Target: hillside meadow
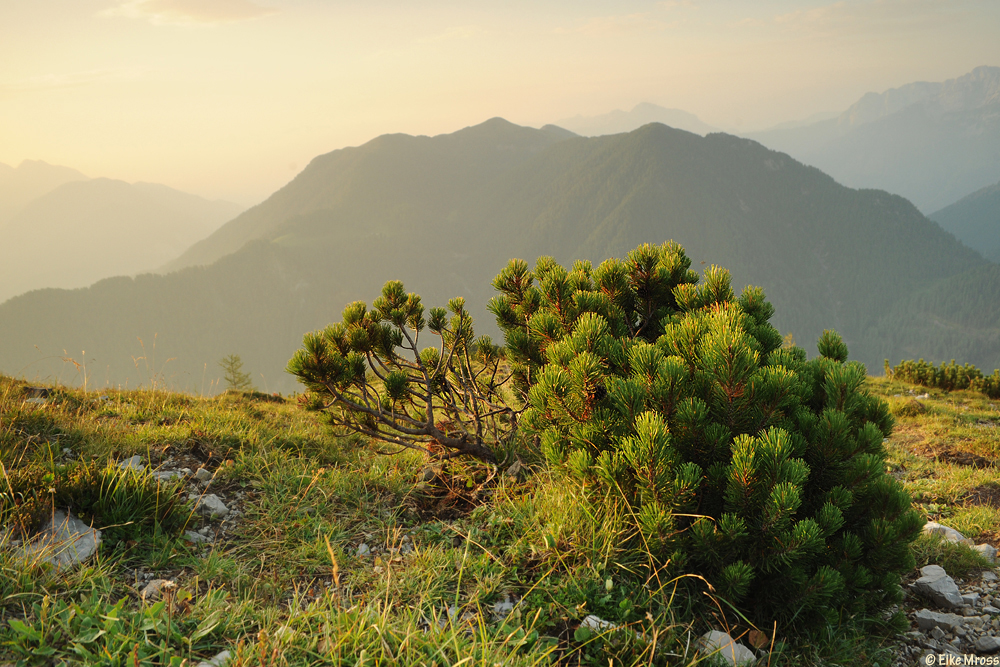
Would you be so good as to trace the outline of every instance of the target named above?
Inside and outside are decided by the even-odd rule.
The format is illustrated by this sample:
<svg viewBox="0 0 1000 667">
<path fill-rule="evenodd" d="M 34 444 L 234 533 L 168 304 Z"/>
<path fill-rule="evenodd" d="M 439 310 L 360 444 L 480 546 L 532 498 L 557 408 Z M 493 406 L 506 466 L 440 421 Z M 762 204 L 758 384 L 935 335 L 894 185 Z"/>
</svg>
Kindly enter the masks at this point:
<svg viewBox="0 0 1000 667">
<path fill-rule="evenodd" d="M 138 478 L 119 499 L 135 516 L 119 516 L 113 526 L 92 514 L 81 517 L 104 531 L 98 554 L 79 568 L 64 570 L 16 558 L 10 545 L 0 552 L 0 659 L 23 664 L 193 665 L 228 649 L 235 665 L 397 664 L 402 665 L 581 665 L 698 664 L 697 637 L 711 627 L 756 640 L 771 652 L 764 664 L 892 664 L 898 635 L 880 619 L 842 619 L 841 625 L 809 636 L 773 636 L 772 628 L 751 628 L 711 596 L 696 576 L 661 581 L 646 555 L 621 549 L 622 508 L 612 499 L 588 496 L 536 457 L 526 442 L 497 466 L 455 461 L 441 467 L 413 454 L 383 455 L 357 437 L 333 432 L 320 413 L 307 411 L 295 397 L 229 392 L 210 398 L 150 389 L 93 392 L 56 386 L 33 389 L 20 380 L 0 376 L 0 450 L 8 486 L 28 467 L 43 470 L 42 484 L 21 497 L 60 498 L 82 467 L 105 471 L 105 479 Z M 994 476 L 1000 441 L 1000 404 L 969 391 L 945 392 L 872 376 L 867 388 L 887 400 L 898 424 L 888 443 L 890 472 L 905 485 L 923 516 L 946 523 L 980 542 L 1000 545 L 1000 488 Z M 986 564 L 968 549 L 922 537 L 913 545 L 918 565 L 940 563 L 956 576 L 974 579 Z M 227 505 L 228 516 L 209 519 L 194 511 L 189 495 L 215 494 Z M 210 482 L 153 481 L 149 472 L 185 469 L 211 472 Z M 619 625 L 619 630 L 581 625 L 590 614 Z M 142 490 L 154 489 L 156 510 L 142 510 Z M 157 597 L 146 589 L 157 578 L 174 583 Z M 123 471 L 114 464 L 140 456 L 139 470 Z M 13 514 L 6 494 L 5 521 Z"/>
</svg>

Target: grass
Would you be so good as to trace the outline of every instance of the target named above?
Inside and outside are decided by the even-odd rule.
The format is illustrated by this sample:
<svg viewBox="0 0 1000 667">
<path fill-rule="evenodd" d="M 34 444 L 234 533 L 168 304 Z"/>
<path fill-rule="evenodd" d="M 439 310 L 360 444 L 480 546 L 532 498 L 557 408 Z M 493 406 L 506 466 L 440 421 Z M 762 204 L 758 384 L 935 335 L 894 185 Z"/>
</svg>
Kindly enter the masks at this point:
<svg viewBox="0 0 1000 667">
<path fill-rule="evenodd" d="M 295 401 L 254 393 L 229 393 L 206 399 L 157 390 L 88 392 L 53 387 L 45 404 L 26 402 L 23 382 L 0 377 L 0 454 L 6 468 L 36 466 L 53 474 L 84 468 L 115 473 L 112 464 L 138 454 L 150 468 L 208 468 L 216 477 L 197 493 L 217 493 L 236 513 L 222 522 L 206 523 L 183 497 L 168 516 L 149 510 L 149 490 L 170 493 L 144 470 L 117 489 L 115 506 L 126 505 L 141 528 L 107 541 L 94 559 L 77 569 L 56 571 L 43 563 L 20 563 L 9 549 L 0 549 L 0 660 L 28 664 L 194 665 L 228 649 L 235 665 L 708 665 L 696 655 L 697 637 L 711 626 L 741 635 L 750 630 L 739 617 L 715 603 L 697 578 L 666 579 L 641 553 L 623 552 L 624 509 L 612 499 L 594 498 L 529 457 L 514 475 L 481 464 L 453 462 L 425 482 L 425 460 L 416 455 L 377 456 L 356 438 L 335 433 L 317 413 L 305 411 Z M 934 392 L 917 402 L 923 388 L 872 378 L 870 389 L 888 398 L 900 424 L 888 444 L 891 466 L 926 514 L 985 542 L 1000 536 L 1000 503 L 992 504 L 992 468 L 977 463 L 996 461 L 1000 415 L 994 402 L 966 392 Z M 879 619 L 847 619 L 808 637 L 772 637 L 771 628 L 761 628 L 772 654 L 761 665 L 890 664 L 892 628 Z M 984 565 L 971 550 L 923 539 L 915 546 L 919 563 L 939 562 L 970 577 Z M 143 599 L 139 594 L 150 575 L 177 583 L 161 600 Z M 209 545 L 191 543 L 183 533 L 208 525 L 217 536 Z M 589 630 L 579 624 L 591 613 L 616 624 L 615 629 Z M 95 504 L 90 517 L 98 528 L 108 529 L 109 508 Z"/>
</svg>

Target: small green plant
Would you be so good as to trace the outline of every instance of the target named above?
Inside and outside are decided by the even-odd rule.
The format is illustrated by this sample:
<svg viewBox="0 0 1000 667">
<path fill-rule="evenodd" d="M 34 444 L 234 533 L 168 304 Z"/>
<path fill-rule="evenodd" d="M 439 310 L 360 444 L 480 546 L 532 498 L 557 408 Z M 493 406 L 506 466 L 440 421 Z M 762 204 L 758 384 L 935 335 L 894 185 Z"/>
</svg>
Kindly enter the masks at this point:
<svg viewBox="0 0 1000 667">
<path fill-rule="evenodd" d="M 228 389 L 239 391 L 250 391 L 254 389 L 250 373 L 243 371 L 243 363 L 239 355 L 235 354 L 230 354 L 222 359 L 218 364 L 225 374 L 223 378 L 227 385 Z"/>
</svg>

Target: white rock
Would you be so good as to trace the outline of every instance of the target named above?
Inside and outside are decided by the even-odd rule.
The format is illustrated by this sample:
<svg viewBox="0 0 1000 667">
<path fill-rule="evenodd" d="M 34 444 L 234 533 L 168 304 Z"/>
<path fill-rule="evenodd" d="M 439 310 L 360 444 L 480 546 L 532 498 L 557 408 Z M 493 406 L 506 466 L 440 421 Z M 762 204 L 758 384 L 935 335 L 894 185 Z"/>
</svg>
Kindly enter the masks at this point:
<svg viewBox="0 0 1000 667">
<path fill-rule="evenodd" d="M 96 552 L 101 541 L 101 531 L 93 528 L 76 518 L 61 511 L 56 511 L 45 528 L 20 550 L 21 555 L 30 560 L 40 559 L 51 564 L 58 570 L 73 566 L 84 561 Z"/>
<path fill-rule="evenodd" d="M 229 651 L 223 651 L 218 654 L 209 660 L 198 663 L 197 667 L 222 667 L 230 662 L 231 656 Z"/>
<path fill-rule="evenodd" d="M 499 617 L 507 617 L 513 610 L 516 605 L 507 598 L 503 599 L 505 600 L 497 601 L 493 606 L 493 613 Z"/>
<path fill-rule="evenodd" d="M 963 593 L 961 596 L 964 604 L 967 605 L 972 606 L 976 604 L 980 594 L 972 592 L 974 593 Z"/>
<path fill-rule="evenodd" d="M 733 666 L 753 663 L 756 659 L 755 654 L 748 648 L 740 643 L 734 641 L 729 634 L 713 630 L 702 636 L 700 652 L 706 655 L 714 655 L 721 656 L 727 664 Z"/>
<path fill-rule="evenodd" d="M 921 569 L 922 576 L 913 584 L 913 589 L 932 600 L 941 607 L 950 608 L 961 607 L 964 603 L 958 588 L 953 579 L 948 575 L 944 569 L 936 565 L 928 565 Z"/>
<path fill-rule="evenodd" d="M 143 470 L 142 457 L 138 455 L 135 455 L 128 459 L 118 463 L 118 467 L 122 469 Z"/>
<path fill-rule="evenodd" d="M 615 629 L 617 627 L 615 623 L 601 619 L 601 618 L 595 615 L 587 615 L 581 622 L 580 626 L 595 632 L 602 633 Z"/>
<path fill-rule="evenodd" d="M 183 478 L 183 474 L 181 472 L 174 470 L 167 470 L 163 471 L 152 472 L 152 477 L 157 480 L 163 482 L 167 482 L 176 479 Z"/>
<path fill-rule="evenodd" d="M 964 624 L 966 618 L 953 614 L 936 612 L 925 609 L 915 612 L 914 618 L 918 627 L 924 630 L 939 627 L 948 632 L 953 632 L 955 628 L 960 627 Z"/>
<path fill-rule="evenodd" d="M 358 547 L 356 552 L 359 557 L 367 557 L 371 555 L 371 550 L 369 546 L 365 543 L 361 543 Z"/>
<path fill-rule="evenodd" d="M 985 582 L 994 582 L 998 580 L 998 577 L 996 573 L 992 571 L 985 571 L 982 576 L 982 580 Z"/>
<path fill-rule="evenodd" d="M 956 530 L 936 522 L 927 522 L 922 529 L 925 534 L 936 535 L 940 535 L 949 541 L 970 546 L 974 546 L 974 541 L 964 536 Z"/>
<path fill-rule="evenodd" d="M 994 563 L 996 561 L 997 549 L 988 544 L 981 544 L 973 547 L 973 549 L 985 557 L 990 563 Z"/>
<path fill-rule="evenodd" d="M 209 538 L 197 532 L 187 530 L 184 535 L 187 540 L 195 544 L 200 543 L 208 542 Z"/>
<path fill-rule="evenodd" d="M 205 482 L 210 480 L 213 478 L 213 474 L 205 468 L 199 468 L 195 473 L 195 478 L 200 481 Z"/>
<path fill-rule="evenodd" d="M 936 640 L 940 640 L 944 639 L 946 635 L 945 631 L 938 626 L 934 626 L 929 633 L 932 638 Z"/>
<path fill-rule="evenodd" d="M 997 608 L 991 605 L 987 605 L 983 607 L 983 611 L 988 613 L 991 614 L 1000 614 L 1000 609 Z"/>
<path fill-rule="evenodd" d="M 231 512 L 216 494 L 208 494 L 201 497 L 200 499 L 196 496 L 188 499 L 196 500 L 197 504 L 195 509 L 200 514 L 210 519 L 217 518 L 223 518 Z"/>
<path fill-rule="evenodd" d="M 992 636 L 985 636 L 978 638 L 975 642 L 975 647 L 978 653 L 993 653 L 1000 650 L 1000 640 Z"/>
</svg>

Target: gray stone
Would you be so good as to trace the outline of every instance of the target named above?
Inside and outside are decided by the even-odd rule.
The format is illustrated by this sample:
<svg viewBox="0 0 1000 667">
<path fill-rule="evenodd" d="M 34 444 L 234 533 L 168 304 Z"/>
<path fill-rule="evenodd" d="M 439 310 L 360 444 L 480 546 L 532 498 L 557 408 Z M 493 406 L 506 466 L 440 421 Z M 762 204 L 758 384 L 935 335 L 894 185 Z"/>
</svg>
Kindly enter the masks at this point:
<svg viewBox="0 0 1000 667">
<path fill-rule="evenodd" d="M 204 482 L 209 481 L 213 478 L 213 474 L 205 468 L 199 468 L 195 473 L 195 478 L 200 481 Z"/>
<path fill-rule="evenodd" d="M 706 655 L 714 655 L 722 657 L 729 666 L 752 664 L 756 659 L 755 654 L 748 648 L 740 643 L 734 641 L 728 633 L 712 630 L 702 636 L 700 652 Z"/>
<path fill-rule="evenodd" d="M 996 573 L 992 571 L 985 571 L 982 576 L 982 580 L 985 582 L 994 582 L 998 580 L 998 577 Z"/>
<path fill-rule="evenodd" d="M 914 615 L 914 619 L 918 627 L 925 630 L 938 627 L 948 632 L 953 632 L 955 628 L 962 626 L 965 621 L 964 617 L 953 614 L 930 611 L 926 609 L 918 610 Z"/>
<path fill-rule="evenodd" d="M 498 601 L 493 605 L 493 611 L 496 616 L 504 618 L 508 616 L 513 611 L 515 604 L 508 599 L 510 598 L 505 598 L 504 600 Z"/>
<path fill-rule="evenodd" d="M 216 494 L 208 494 L 199 498 L 198 496 L 189 496 L 189 500 L 195 500 L 197 504 L 195 510 L 200 514 L 210 519 L 219 518 L 223 518 L 231 512 Z"/>
<path fill-rule="evenodd" d="M 979 593 L 963 593 L 961 596 L 964 604 L 971 606 L 975 605 L 979 598 Z"/>
<path fill-rule="evenodd" d="M 189 541 L 196 544 L 208 542 L 209 538 L 197 532 L 187 530 L 184 534 L 185 538 Z"/>
<path fill-rule="evenodd" d="M 174 470 L 167 470 L 163 471 L 152 472 L 152 477 L 157 480 L 163 482 L 168 482 L 177 479 L 183 478 L 184 476 L 181 472 Z"/>
<path fill-rule="evenodd" d="M 984 636 L 977 639 L 974 644 L 976 651 L 980 653 L 993 653 L 1000 650 L 1000 640 L 992 636 Z"/>
<path fill-rule="evenodd" d="M 936 522 L 927 522 L 922 529 L 925 534 L 938 535 L 949 541 L 970 546 L 974 546 L 974 541 L 964 536 L 956 530 Z"/>
<path fill-rule="evenodd" d="M 229 651 L 223 651 L 218 654 L 209 660 L 200 662 L 196 667 L 223 667 L 229 663 L 231 659 L 231 655 Z"/>
<path fill-rule="evenodd" d="M 983 607 L 983 611 L 992 614 L 1000 614 L 1000 609 L 997 608 L 991 605 L 987 605 Z"/>
<path fill-rule="evenodd" d="M 933 639 L 937 640 L 941 640 L 945 638 L 946 634 L 944 630 L 937 626 L 936 626 L 931 629 L 929 634 Z"/>
<path fill-rule="evenodd" d="M 164 590 L 169 590 L 177 586 L 173 581 L 161 579 L 154 579 L 149 581 L 140 593 L 140 597 L 147 602 L 152 602 L 161 598 Z"/>
<path fill-rule="evenodd" d="M 913 589 L 936 603 L 939 607 L 950 608 L 961 607 L 963 603 L 962 597 L 957 586 L 952 578 L 948 575 L 944 569 L 936 565 L 928 565 L 921 569 L 922 576 L 913 584 Z"/>
<path fill-rule="evenodd" d="M 581 622 L 580 626 L 589 630 L 600 633 L 607 632 L 616 628 L 617 626 L 612 622 L 604 620 L 595 615 L 587 615 Z"/>
<path fill-rule="evenodd" d="M 27 559 L 48 562 L 58 570 L 74 566 L 84 561 L 96 552 L 101 541 L 101 531 L 93 528 L 76 518 L 61 511 L 56 511 L 45 528 L 28 543 L 19 550 L 21 555 Z"/>
<path fill-rule="evenodd" d="M 122 469 L 143 470 L 145 466 L 142 463 L 142 456 L 136 455 L 128 459 L 118 463 L 118 467 Z"/>
<path fill-rule="evenodd" d="M 367 557 L 371 555 L 371 550 L 369 546 L 365 543 L 361 543 L 358 547 L 356 552 L 359 557 Z"/>
<path fill-rule="evenodd" d="M 972 548 L 986 558 L 990 563 L 994 563 L 996 561 L 997 549 L 991 545 L 987 544 L 980 544 Z"/>
</svg>

